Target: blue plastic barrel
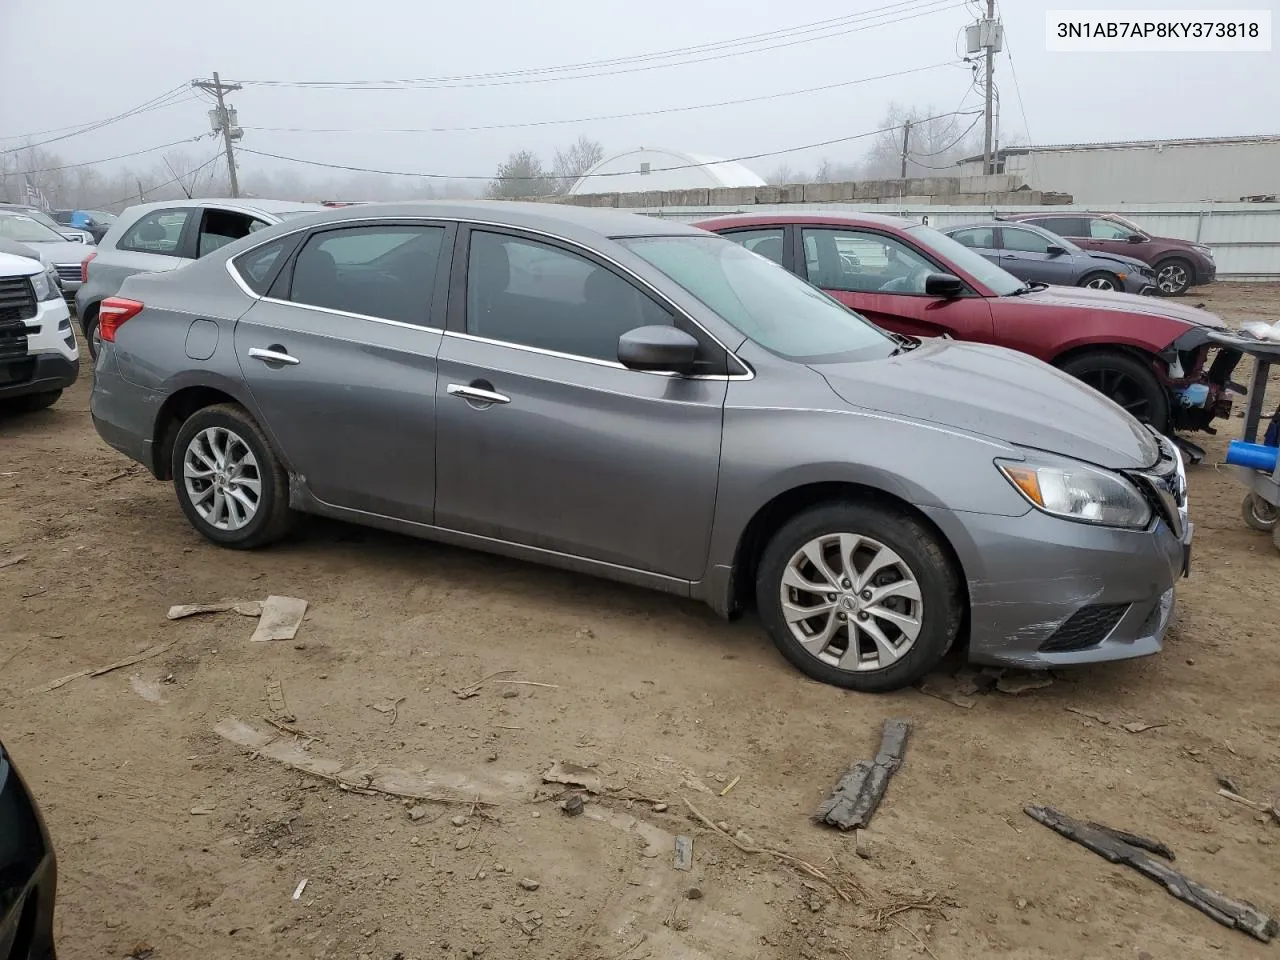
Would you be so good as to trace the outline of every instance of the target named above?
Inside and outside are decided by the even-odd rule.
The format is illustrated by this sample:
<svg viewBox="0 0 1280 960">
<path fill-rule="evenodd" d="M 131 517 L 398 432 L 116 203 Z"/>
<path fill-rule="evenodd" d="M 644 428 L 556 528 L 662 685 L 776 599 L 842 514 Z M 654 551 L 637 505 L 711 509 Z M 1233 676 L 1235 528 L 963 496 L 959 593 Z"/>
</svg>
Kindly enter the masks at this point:
<svg viewBox="0 0 1280 960">
<path fill-rule="evenodd" d="M 1255 443 L 1249 443 L 1237 440 L 1232 440 L 1229 445 L 1226 460 L 1227 464 L 1271 472 L 1275 470 L 1277 463 L 1279 448 Z"/>
</svg>

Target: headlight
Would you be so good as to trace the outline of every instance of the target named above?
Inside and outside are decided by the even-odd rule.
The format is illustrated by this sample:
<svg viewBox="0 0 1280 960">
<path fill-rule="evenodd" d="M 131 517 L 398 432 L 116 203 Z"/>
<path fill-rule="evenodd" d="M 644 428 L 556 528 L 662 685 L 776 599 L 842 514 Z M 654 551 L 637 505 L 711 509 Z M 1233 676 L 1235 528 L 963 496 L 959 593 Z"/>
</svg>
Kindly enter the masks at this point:
<svg viewBox="0 0 1280 960">
<path fill-rule="evenodd" d="M 1206 246 L 1198 245 L 1193 245 L 1195 250 L 1210 260 L 1213 260 L 1213 253 L 1212 249 Z"/>
<path fill-rule="evenodd" d="M 35 292 L 38 301 L 47 301 L 56 299 L 62 295 L 55 280 L 51 279 L 49 271 L 46 271 L 31 277 Z"/>
<path fill-rule="evenodd" d="M 1043 464 L 1032 461 L 997 461 L 996 465 L 1009 482 L 1031 503 L 1044 512 L 1071 520 L 1102 525 L 1129 528 L 1143 528 L 1151 521 L 1151 506 L 1134 485 L 1119 474 L 1078 463 Z"/>
</svg>

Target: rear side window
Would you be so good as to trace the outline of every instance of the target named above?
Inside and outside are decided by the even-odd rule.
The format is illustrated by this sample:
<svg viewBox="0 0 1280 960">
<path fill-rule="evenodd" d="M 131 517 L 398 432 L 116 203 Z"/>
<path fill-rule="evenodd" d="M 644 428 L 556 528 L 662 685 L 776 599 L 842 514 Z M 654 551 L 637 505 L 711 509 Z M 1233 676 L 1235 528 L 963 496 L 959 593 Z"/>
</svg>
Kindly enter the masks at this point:
<svg viewBox="0 0 1280 960">
<path fill-rule="evenodd" d="M 432 296 L 445 231 L 443 227 L 420 225 L 373 225 L 325 231 L 310 237 L 296 258 L 288 299 L 295 303 L 429 327 Z"/>
<path fill-rule="evenodd" d="M 740 230 L 722 234 L 725 238 L 737 243 L 754 252 L 781 265 L 784 259 L 784 230 L 780 227 L 750 230 Z"/>
<path fill-rule="evenodd" d="M 994 228 L 984 227 L 982 228 L 972 228 L 958 231 L 950 234 L 953 239 L 967 247 L 981 249 L 995 249 Z"/>
<path fill-rule="evenodd" d="M 141 218 L 123 234 L 117 244 L 117 249 L 146 253 L 174 256 L 178 256 L 182 234 L 187 221 L 193 211 L 189 209 L 154 210 Z"/>
<path fill-rule="evenodd" d="M 288 236 L 263 245 L 236 258 L 233 262 L 233 267 L 245 283 L 259 296 L 265 296 L 282 260 L 286 258 L 298 241 L 297 236 Z"/>
</svg>

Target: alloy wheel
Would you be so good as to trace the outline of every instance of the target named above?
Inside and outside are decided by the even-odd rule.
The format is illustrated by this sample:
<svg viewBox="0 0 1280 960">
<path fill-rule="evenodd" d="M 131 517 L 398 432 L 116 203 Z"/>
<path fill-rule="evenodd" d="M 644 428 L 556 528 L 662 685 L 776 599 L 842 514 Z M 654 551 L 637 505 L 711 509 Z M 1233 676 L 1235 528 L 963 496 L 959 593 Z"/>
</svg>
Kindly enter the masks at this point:
<svg viewBox="0 0 1280 960">
<path fill-rule="evenodd" d="M 919 580 L 906 562 L 888 546 L 869 537 L 848 533 L 821 535 L 803 545 L 786 564 L 780 586 L 783 618 L 796 641 L 814 658 L 838 669 L 863 672 L 882 669 L 901 659 L 914 646 L 922 627 L 923 605 Z"/>
<path fill-rule="evenodd" d="M 1098 277 L 1085 284 L 1088 288 L 1104 290 L 1116 290 L 1115 284 L 1108 277 Z"/>
<path fill-rule="evenodd" d="M 1109 398 L 1140 421 L 1150 413 L 1151 401 L 1145 386 L 1121 370 L 1104 367 L 1077 375 L 1083 382 Z"/>
<path fill-rule="evenodd" d="M 243 439 L 225 427 L 209 427 L 196 434 L 188 444 L 183 457 L 183 478 L 185 490 L 193 508 L 204 521 L 218 530 L 235 531 L 247 526 L 257 514 L 261 502 L 262 476 L 256 457 Z"/>
<path fill-rule="evenodd" d="M 1188 276 L 1186 268 L 1180 264 L 1174 263 L 1167 265 L 1160 270 L 1157 277 L 1157 286 L 1160 291 L 1166 294 L 1175 294 L 1186 288 L 1188 284 Z"/>
</svg>

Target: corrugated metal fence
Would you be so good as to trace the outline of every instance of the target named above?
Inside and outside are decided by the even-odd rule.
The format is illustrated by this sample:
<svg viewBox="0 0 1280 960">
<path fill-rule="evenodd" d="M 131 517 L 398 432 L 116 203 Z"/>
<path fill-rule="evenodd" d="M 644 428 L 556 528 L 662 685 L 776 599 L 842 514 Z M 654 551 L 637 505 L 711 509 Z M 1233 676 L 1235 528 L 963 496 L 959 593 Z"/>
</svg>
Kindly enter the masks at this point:
<svg viewBox="0 0 1280 960">
<path fill-rule="evenodd" d="M 1135 222 L 1152 235 L 1185 239 L 1205 244 L 1213 250 L 1220 280 L 1280 280 L 1280 203 L 1215 203 L 1211 202 L 1120 206 L 1111 210 Z M 631 211 L 689 222 L 734 213 L 772 214 L 864 211 L 919 221 L 926 216 L 930 225 L 939 227 L 987 219 L 993 215 L 1020 212 L 1100 212 L 1095 208 L 1076 206 L 986 208 L 884 203 L 864 204 L 789 204 L 700 207 L 635 208 Z"/>
</svg>

